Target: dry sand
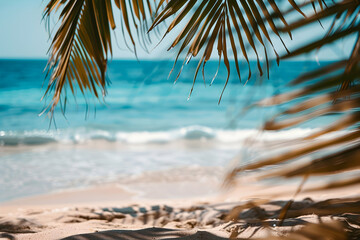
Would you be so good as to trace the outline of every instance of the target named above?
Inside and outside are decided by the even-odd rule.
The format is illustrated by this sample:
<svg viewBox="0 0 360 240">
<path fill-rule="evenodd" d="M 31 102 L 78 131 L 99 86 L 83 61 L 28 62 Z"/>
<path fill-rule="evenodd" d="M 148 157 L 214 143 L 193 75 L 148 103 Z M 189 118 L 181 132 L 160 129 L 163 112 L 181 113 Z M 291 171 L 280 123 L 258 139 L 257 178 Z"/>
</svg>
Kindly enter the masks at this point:
<svg viewBox="0 0 360 240">
<path fill-rule="evenodd" d="M 325 199 L 348 196 L 353 197 L 359 195 L 358 186 L 337 191 L 318 192 L 311 195 L 303 193 L 298 195 L 295 202 L 292 206 L 289 217 L 281 226 L 278 217 L 281 209 L 293 195 L 296 190 L 297 182 L 286 186 L 271 186 L 243 183 L 234 190 L 219 193 L 215 191 L 219 186 L 219 182 L 180 181 L 170 182 L 134 182 L 124 185 L 113 183 L 90 188 L 56 193 L 20 199 L 0 204 L 0 239 L 86 239 L 227 239 L 234 230 L 238 231 L 241 238 L 254 237 L 283 236 L 289 230 L 299 228 L 308 223 L 315 223 L 331 221 L 335 219 L 343 220 L 347 216 L 336 214 L 336 201 L 328 209 L 319 214 L 306 210 Z M 271 202 L 263 203 L 260 207 L 250 208 L 240 213 L 240 219 L 237 223 L 225 221 L 228 212 L 236 206 L 245 203 L 249 200 L 263 199 L 266 195 L 271 197 Z M 360 222 L 360 215 L 351 215 L 354 222 Z M 261 223 L 261 219 L 266 220 L 266 226 Z"/>
</svg>

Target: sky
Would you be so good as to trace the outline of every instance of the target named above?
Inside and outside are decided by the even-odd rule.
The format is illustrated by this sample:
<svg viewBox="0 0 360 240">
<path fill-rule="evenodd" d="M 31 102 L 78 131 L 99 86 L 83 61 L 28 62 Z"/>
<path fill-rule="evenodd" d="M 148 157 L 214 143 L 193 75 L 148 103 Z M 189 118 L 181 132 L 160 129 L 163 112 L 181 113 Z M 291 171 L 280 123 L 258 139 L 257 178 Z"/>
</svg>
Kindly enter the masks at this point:
<svg viewBox="0 0 360 240">
<path fill-rule="evenodd" d="M 0 58 L 45 58 L 48 46 L 48 37 L 43 23 L 41 24 L 43 4 L 41 0 L 0 0 Z"/>
<path fill-rule="evenodd" d="M 45 21 L 42 21 L 42 14 L 48 0 L 0 0 L 0 58 L 5 58 L 46 59 L 48 49 L 51 43 L 48 32 L 45 27 Z M 120 31 L 117 31 L 117 38 L 120 43 L 113 46 L 114 50 L 114 58 L 132 59 L 136 59 L 133 53 L 132 53 L 123 47 L 122 50 L 118 45 L 122 45 L 121 37 Z M 143 58 L 151 57 L 144 53 L 140 53 Z M 55 19 L 51 22 L 55 24 Z M 114 37 L 112 42 L 116 41 Z"/>
<path fill-rule="evenodd" d="M 42 13 L 48 0 L 0 0 L 0 58 L 10 58 L 14 59 L 18 58 L 29 59 L 47 59 L 47 52 L 51 42 L 48 34 L 45 28 L 45 21 L 42 21 Z M 350 49 L 348 41 L 343 41 L 335 46 L 325 49 L 319 53 L 304 57 L 306 59 L 317 60 L 329 60 L 341 58 L 347 55 Z M 311 28 L 299 33 L 294 33 L 294 38 L 297 41 L 288 41 L 287 44 L 290 50 L 312 38 L 317 33 L 325 31 L 317 23 Z M 169 35 L 161 45 L 149 54 L 140 51 L 139 56 L 140 59 L 157 59 L 167 57 L 173 59 L 175 52 L 164 54 L 163 53 L 170 44 L 170 39 L 173 39 L 175 35 Z M 113 59 L 136 59 L 133 53 L 126 50 L 122 41 L 121 31 L 116 31 L 118 44 L 114 44 L 113 48 L 114 50 Z M 282 48 L 279 42 L 275 44 L 276 49 Z M 255 56 L 250 55 L 251 58 L 255 58 Z M 113 42 L 117 41 L 113 37 Z"/>
</svg>

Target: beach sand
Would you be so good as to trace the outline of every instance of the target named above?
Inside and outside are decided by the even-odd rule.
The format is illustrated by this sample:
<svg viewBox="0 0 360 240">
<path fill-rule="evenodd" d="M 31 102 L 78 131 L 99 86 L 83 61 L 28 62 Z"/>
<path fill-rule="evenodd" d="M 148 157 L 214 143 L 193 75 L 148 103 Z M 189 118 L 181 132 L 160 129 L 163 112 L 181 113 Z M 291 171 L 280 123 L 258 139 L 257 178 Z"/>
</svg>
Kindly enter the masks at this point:
<svg viewBox="0 0 360 240">
<path fill-rule="evenodd" d="M 160 182 L 155 179 L 151 181 L 133 181 L 126 184 L 111 183 L 84 189 L 78 189 L 14 200 L 0 204 L 0 239 L 131 239 L 228 239 L 234 231 L 239 232 L 241 238 L 256 237 L 282 236 L 291 230 L 295 230 L 311 223 L 330 223 L 336 220 L 342 222 L 352 222 L 352 227 L 360 227 L 360 209 L 358 215 L 354 214 L 349 216 L 337 213 L 338 205 L 335 199 L 323 208 L 321 212 L 312 212 L 312 207 L 316 204 L 323 204 L 323 200 L 341 197 L 350 197 L 349 203 L 359 204 L 358 186 L 330 191 L 310 193 L 301 193 L 295 197 L 295 201 L 290 208 L 287 219 L 281 224 L 278 218 L 280 211 L 296 191 L 298 183 L 294 182 L 285 186 L 278 186 L 274 184 L 240 183 L 236 188 L 219 191 L 221 182 L 177 181 Z M 251 206 L 237 213 L 240 217 L 237 222 L 227 221 L 227 214 L 237 205 L 249 204 L 249 200 L 257 202 L 268 197 L 272 201 L 264 202 L 258 207 Z M 267 224 L 261 224 L 263 219 Z"/>
</svg>

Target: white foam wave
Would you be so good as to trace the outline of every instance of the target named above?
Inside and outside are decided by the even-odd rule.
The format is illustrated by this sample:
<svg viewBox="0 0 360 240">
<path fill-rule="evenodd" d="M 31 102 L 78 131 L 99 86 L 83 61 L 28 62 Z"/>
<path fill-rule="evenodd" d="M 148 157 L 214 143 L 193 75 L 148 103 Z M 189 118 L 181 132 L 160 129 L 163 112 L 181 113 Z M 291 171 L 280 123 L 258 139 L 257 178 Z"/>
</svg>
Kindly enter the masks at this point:
<svg viewBox="0 0 360 240">
<path fill-rule="evenodd" d="M 7 131 L 0 131 L 0 146 L 13 145 L 36 145 L 54 142 L 69 144 L 85 143 L 90 141 L 99 140 L 99 139 L 111 142 L 118 142 L 126 144 L 148 144 L 152 143 L 159 144 L 164 144 L 176 141 L 215 141 L 223 143 L 235 143 L 242 142 L 249 139 L 259 141 L 268 141 L 289 140 L 304 137 L 318 129 L 311 128 L 300 128 L 278 131 L 260 131 L 256 129 L 234 129 L 230 130 L 222 129 L 216 129 L 203 126 L 190 126 L 166 131 L 140 131 L 130 132 L 115 130 L 109 130 L 80 127 L 82 128 L 51 131 L 27 131 L 23 132 Z"/>
</svg>

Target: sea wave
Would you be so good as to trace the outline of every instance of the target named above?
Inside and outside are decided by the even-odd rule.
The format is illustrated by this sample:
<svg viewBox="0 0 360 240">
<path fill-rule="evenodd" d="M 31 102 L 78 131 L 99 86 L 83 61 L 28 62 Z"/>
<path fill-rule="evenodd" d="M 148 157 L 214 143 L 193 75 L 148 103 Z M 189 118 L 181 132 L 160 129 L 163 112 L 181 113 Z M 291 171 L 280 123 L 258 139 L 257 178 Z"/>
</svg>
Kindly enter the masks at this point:
<svg viewBox="0 0 360 240">
<path fill-rule="evenodd" d="M 129 132 L 111 129 L 92 128 L 81 127 L 73 129 L 55 130 L 46 131 L 42 130 L 24 131 L 0 131 L 0 146 L 35 145 L 40 145 L 50 143 L 75 144 L 84 143 L 96 140 L 104 140 L 110 142 L 118 142 L 126 144 L 165 144 L 181 140 L 190 141 L 196 140 L 203 141 L 215 141 L 223 143 L 233 143 L 242 142 L 249 139 L 255 139 L 260 141 L 283 140 L 294 139 L 305 136 L 317 130 L 313 128 L 298 128 L 289 130 L 266 132 L 262 132 L 256 129 L 234 129 L 230 130 L 224 129 L 218 129 L 202 126 L 189 126 L 165 131 L 139 131 Z"/>
</svg>

